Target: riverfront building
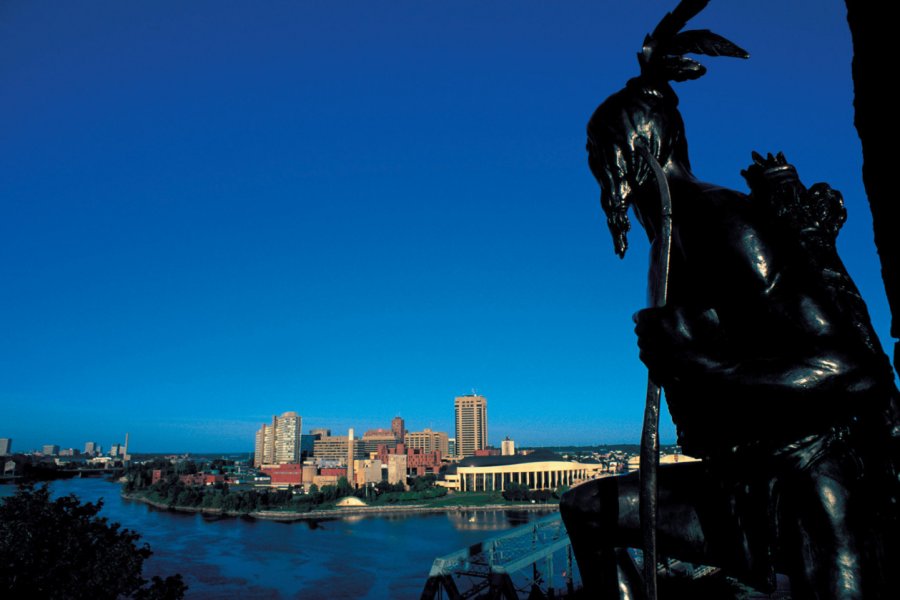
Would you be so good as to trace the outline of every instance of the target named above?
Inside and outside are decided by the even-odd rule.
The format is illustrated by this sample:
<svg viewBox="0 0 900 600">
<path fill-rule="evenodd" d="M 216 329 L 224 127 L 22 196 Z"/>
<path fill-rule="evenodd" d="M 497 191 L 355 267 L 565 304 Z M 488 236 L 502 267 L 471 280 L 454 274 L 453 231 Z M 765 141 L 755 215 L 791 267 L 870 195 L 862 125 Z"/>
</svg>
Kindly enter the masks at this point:
<svg viewBox="0 0 900 600">
<path fill-rule="evenodd" d="M 355 460 L 353 472 L 355 480 L 353 483 L 358 487 L 364 487 L 371 484 L 376 484 L 382 481 L 382 462 L 377 459 L 366 459 L 362 460 Z"/>
<path fill-rule="evenodd" d="M 501 443 L 501 455 L 506 456 L 511 456 L 516 454 L 515 447 L 515 442 L 507 436 Z"/>
<path fill-rule="evenodd" d="M 450 467 L 445 475 L 445 481 L 438 483 L 455 491 L 504 491 L 510 483 L 527 485 L 531 490 L 556 489 L 563 486 L 572 486 L 600 475 L 604 467 L 599 463 L 584 463 L 568 461 L 548 450 L 539 450 L 527 455 L 470 457 Z"/>
<path fill-rule="evenodd" d="M 408 463 L 406 454 L 388 454 L 387 469 L 387 482 L 391 484 L 398 484 L 398 483 L 406 485 L 407 469 Z"/>
<path fill-rule="evenodd" d="M 487 401 L 485 397 L 474 394 L 455 397 L 456 450 L 458 456 L 463 457 L 473 456 L 476 450 L 484 449 L 487 445 Z"/>
<path fill-rule="evenodd" d="M 11 454 L 12 442 L 12 438 L 0 438 L 0 455 L 7 455 Z"/>
</svg>

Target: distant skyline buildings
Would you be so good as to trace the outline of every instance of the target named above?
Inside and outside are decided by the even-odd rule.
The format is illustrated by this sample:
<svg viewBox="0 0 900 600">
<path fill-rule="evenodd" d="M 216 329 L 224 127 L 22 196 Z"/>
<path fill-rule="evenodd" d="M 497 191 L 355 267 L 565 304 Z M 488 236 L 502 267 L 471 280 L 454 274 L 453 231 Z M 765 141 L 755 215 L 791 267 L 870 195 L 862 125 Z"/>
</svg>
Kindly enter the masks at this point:
<svg viewBox="0 0 900 600">
<path fill-rule="evenodd" d="M 54 456 L 59 455 L 60 447 L 59 445 L 51 444 L 46 444 L 42 446 L 42 453 L 46 456 Z"/>
<path fill-rule="evenodd" d="M 458 396 L 454 399 L 456 451 L 458 456 L 463 457 L 473 456 L 477 450 L 483 449 L 488 445 L 487 400 L 483 395 L 473 394 Z"/>
<path fill-rule="evenodd" d="M 98 456 L 103 454 L 102 446 L 94 441 L 88 441 L 83 443 L 84 451 L 80 450 L 78 445 L 66 445 L 54 443 L 34 445 L 19 450 L 18 454 L 40 454 L 46 456 L 68 457 L 85 455 L 90 456 Z M 110 456 L 128 458 L 128 442 L 130 433 L 125 433 L 125 444 L 117 443 L 110 444 Z M 0 455 L 13 453 L 12 448 L 12 438 L 0 438 Z"/>
</svg>

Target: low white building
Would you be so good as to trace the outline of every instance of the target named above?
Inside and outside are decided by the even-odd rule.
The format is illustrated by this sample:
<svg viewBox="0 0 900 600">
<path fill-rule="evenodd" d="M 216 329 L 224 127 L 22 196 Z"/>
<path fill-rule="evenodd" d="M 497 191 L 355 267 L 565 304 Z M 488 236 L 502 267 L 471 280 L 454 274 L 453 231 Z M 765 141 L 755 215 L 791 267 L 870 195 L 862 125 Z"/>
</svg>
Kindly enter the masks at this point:
<svg viewBox="0 0 900 600">
<path fill-rule="evenodd" d="M 603 466 L 598 463 L 584 463 L 569 461 L 548 450 L 538 450 L 527 455 L 470 457 L 449 468 L 444 479 L 438 484 L 456 491 L 504 491 L 509 484 L 514 483 L 528 486 L 531 490 L 548 489 L 557 489 L 564 486 L 571 487 L 587 480 L 596 478 L 602 474 Z"/>
</svg>

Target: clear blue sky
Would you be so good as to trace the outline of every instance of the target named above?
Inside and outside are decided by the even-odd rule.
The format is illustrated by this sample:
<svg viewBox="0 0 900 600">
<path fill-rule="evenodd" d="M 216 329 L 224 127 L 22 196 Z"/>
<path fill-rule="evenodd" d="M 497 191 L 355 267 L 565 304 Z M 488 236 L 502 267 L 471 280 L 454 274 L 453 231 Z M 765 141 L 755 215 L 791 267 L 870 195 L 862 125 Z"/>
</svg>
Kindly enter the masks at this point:
<svg viewBox="0 0 900 600">
<path fill-rule="evenodd" d="M 301 413 L 305 427 L 366 430 L 403 415 L 409 428 L 452 430 L 453 396 L 476 390 L 488 397 L 490 442 L 509 435 L 520 444 L 635 442 L 639 435 L 646 375 L 637 355 L 630 314 L 644 306 L 647 248 L 637 231 L 625 261 L 615 258 L 584 153 L 584 126 L 595 106 L 637 72 L 635 54 L 643 37 L 676 1 L 438 1 L 154 2 L 4 0 L 0 13 L 0 437 L 13 437 L 15 451 L 50 443 L 79 447 L 88 439 L 108 446 L 130 432 L 134 451 L 249 451 L 258 424 L 288 409 Z M 752 151 L 783 150 L 807 182 L 827 181 L 844 193 L 850 216 L 839 242 L 845 261 L 867 300 L 883 342 L 889 322 L 860 176 L 861 156 L 852 121 L 851 47 L 842 1 L 714 2 L 692 25 L 711 28 L 751 51 L 751 60 L 707 59 L 708 76 L 678 86 L 695 171 L 704 179 L 744 190 L 740 172 Z M 673 427 L 664 415 L 663 440 L 674 440 Z"/>
</svg>

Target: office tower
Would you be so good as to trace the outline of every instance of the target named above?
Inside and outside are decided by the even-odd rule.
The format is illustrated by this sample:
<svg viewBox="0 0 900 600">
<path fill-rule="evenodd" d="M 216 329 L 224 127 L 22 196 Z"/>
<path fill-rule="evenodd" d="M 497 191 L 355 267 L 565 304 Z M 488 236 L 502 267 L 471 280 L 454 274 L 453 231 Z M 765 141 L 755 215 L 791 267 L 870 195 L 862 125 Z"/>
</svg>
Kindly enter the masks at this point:
<svg viewBox="0 0 900 600">
<path fill-rule="evenodd" d="M 0 455 L 7 455 L 11 454 L 12 438 L 0 438 Z"/>
<path fill-rule="evenodd" d="M 85 442 L 84 450 L 84 454 L 93 456 L 97 451 L 97 444 L 91 441 Z"/>
<path fill-rule="evenodd" d="M 111 445 L 109 452 L 109 456 L 112 457 L 116 457 L 120 455 L 121 451 L 121 444 L 116 443 Z"/>
<path fill-rule="evenodd" d="M 450 456 L 449 443 L 449 438 L 447 433 L 433 431 L 429 428 L 425 428 L 422 432 L 407 432 L 405 438 L 405 444 L 408 449 L 420 449 L 425 453 L 430 453 L 438 450 L 443 458 Z"/>
<path fill-rule="evenodd" d="M 301 458 L 300 445 L 302 418 L 295 412 L 291 411 L 283 413 L 280 417 L 273 417 L 275 451 L 274 464 L 299 463 Z"/>
<path fill-rule="evenodd" d="M 459 457 L 473 456 L 476 450 L 484 449 L 487 445 L 487 401 L 485 397 L 474 394 L 455 397 L 456 449 Z"/>
<path fill-rule="evenodd" d="M 398 443 L 404 441 L 406 431 L 405 430 L 405 423 L 403 418 L 397 416 L 392 419 L 391 426 L 391 430 Z"/>
<path fill-rule="evenodd" d="M 501 443 L 501 455 L 508 456 L 515 455 L 515 442 L 507 436 Z"/>
<path fill-rule="evenodd" d="M 453 457 L 457 457 L 456 446 L 456 438 L 449 438 L 448 443 L 448 456 Z"/>
<path fill-rule="evenodd" d="M 60 449 L 58 445 L 49 444 L 47 445 L 43 445 L 42 454 L 49 456 L 54 456 L 59 454 L 59 449 Z"/>
</svg>

